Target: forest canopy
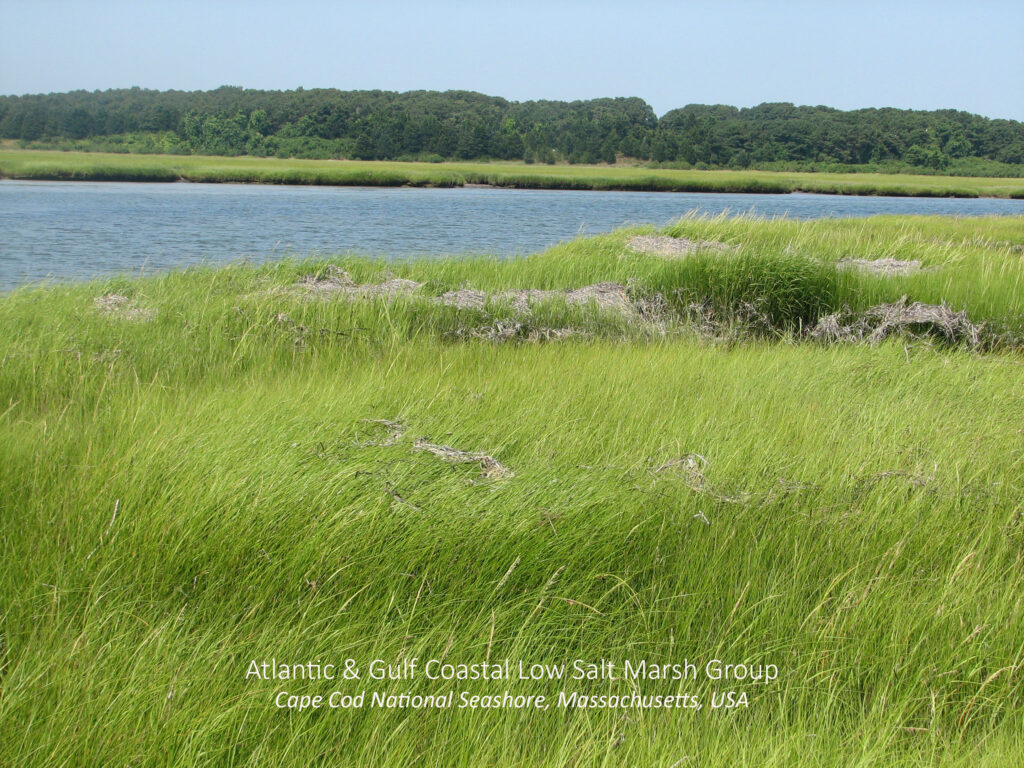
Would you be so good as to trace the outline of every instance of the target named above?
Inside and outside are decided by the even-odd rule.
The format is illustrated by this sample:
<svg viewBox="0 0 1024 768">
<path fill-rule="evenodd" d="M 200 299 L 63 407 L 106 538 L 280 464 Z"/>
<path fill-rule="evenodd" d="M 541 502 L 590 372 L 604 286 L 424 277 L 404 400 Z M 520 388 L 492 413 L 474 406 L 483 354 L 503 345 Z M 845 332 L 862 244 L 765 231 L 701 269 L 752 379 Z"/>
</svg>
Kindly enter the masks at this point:
<svg viewBox="0 0 1024 768">
<path fill-rule="evenodd" d="M 1024 122 L 984 117 L 957 110 L 919 111 L 889 108 L 846 111 L 820 106 L 767 103 L 750 108 L 693 104 L 669 111 L 659 119 L 641 98 L 602 98 L 583 101 L 512 101 L 468 91 L 343 91 L 332 89 L 265 91 L 226 86 L 210 91 L 157 91 L 138 88 L 0 97 L 0 137 L 30 146 L 104 151 L 380 160 L 524 160 L 528 162 L 613 163 L 623 158 L 681 167 L 878 168 L 1020 176 L 1024 157 Z"/>
</svg>

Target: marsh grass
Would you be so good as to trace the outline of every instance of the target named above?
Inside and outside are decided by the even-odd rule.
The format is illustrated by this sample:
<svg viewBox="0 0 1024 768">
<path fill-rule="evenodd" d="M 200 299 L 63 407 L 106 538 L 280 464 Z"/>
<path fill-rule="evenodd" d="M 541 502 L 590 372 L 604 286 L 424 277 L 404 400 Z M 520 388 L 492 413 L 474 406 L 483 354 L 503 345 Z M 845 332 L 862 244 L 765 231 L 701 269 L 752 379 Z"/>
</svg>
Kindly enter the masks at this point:
<svg viewBox="0 0 1024 768">
<path fill-rule="evenodd" d="M 769 193 L 807 192 L 833 194 L 947 197 L 1018 197 L 1024 194 L 1024 180 L 1011 178 L 947 177 L 901 174 L 851 173 L 811 173 L 760 171 L 708 171 L 572 165 L 545 166 L 514 163 L 350 161 L 201 156 L 147 155 L 0 149 L 0 178 L 55 180 L 183 181 L 354 186 L 419 186 L 452 187 L 478 183 L 510 188 L 687 192 Z"/>
<path fill-rule="evenodd" d="M 719 345 L 685 333 L 649 336 L 614 314 L 549 301 L 528 321 L 543 326 L 581 325 L 592 334 L 549 343 L 466 341 L 452 332 L 514 317 L 500 302 L 476 311 L 440 306 L 429 299 L 469 283 L 483 290 L 577 287 L 605 280 L 727 306 L 759 301 L 784 328 L 841 303 L 861 306 L 903 295 L 962 307 L 978 318 L 1019 324 L 1022 220 L 882 219 L 810 222 L 690 217 L 665 232 L 740 246 L 730 254 L 674 261 L 628 251 L 626 240 L 650 227 L 568 242 L 546 253 L 514 260 L 475 258 L 387 262 L 350 258 L 202 268 L 142 279 L 124 277 L 22 288 L 0 300 L 0 763 L 15 765 L 821 765 L 1005 766 L 1022 755 L 1022 464 L 1023 362 L 1018 352 L 988 353 L 907 341 L 847 347 L 797 343 L 794 333 Z M 249 660 L 421 659 L 562 663 L 576 658 L 770 662 L 780 666 L 775 684 L 639 681 L 643 694 L 747 691 L 751 707 L 727 711 L 473 711 L 367 710 L 290 713 L 273 707 L 276 691 L 329 692 L 339 685 L 244 680 Z M 380 281 L 388 271 L 425 284 L 415 296 L 394 301 L 313 300 L 293 290 L 298 279 L 334 265 L 360 284 Z M 628 693 L 626 683 L 436 683 L 419 679 L 361 683 L 369 692 Z M 884 279 L 834 269 L 841 257 L 916 257 L 935 271 Z M 413 447 L 419 438 L 492 457 L 515 472 L 511 480 L 486 480 L 472 463 L 453 464 Z M 98 309 L 93 299 L 112 293 L 154 313 L 141 321 Z M 381 440 L 380 419 L 404 425 L 395 440 Z M 699 454 L 699 474 L 678 469 Z"/>
</svg>

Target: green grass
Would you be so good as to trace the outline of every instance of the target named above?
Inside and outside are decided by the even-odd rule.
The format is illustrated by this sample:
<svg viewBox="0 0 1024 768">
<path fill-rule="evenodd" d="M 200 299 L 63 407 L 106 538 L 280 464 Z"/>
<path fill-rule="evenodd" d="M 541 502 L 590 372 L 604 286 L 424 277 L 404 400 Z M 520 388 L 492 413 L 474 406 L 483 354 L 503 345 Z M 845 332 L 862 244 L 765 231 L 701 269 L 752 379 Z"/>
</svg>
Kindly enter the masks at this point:
<svg viewBox="0 0 1024 768">
<path fill-rule="evenodd" d="M 977 319 L 1020 327 L 1022 219 L 889 218 L 808 222 L 685 218 L 666 232 L 742 245 L 737 253 L 675 261 L 622 253 L 631 231 L 573 242 L 515 261 L 480 258 L 399 263 L 337 258 L 357 282 L 379 281 L 387 270 L 423 282 L 422 295 L 401 301 L 310 301 L 284 289 L 325 262 L 290 261 L 22 288 L 0 300 L 0 687 L 0 765 L 541 765 L 1010 766 L 1024 756 L 1022 438 L 1024 356 L 1013 350 L 985 353 L 902 339 L 876 346 L 830 346 L 800 341 L 792 323 L 843 304 L 858 308 L 899 297 L 947 302 Z M 453 288 L 564 288 L 633 278 L 634 291 L 700 297 L 726 308 L 753 298 L 772 305 L 779 322 L 774 337 L 717 343 L 679 331 L 653 336 L 596 309 L 552 305 L 538 309 L 536 323 L 585 327 L 589 337 L 548 343 L 459 342 L 452 332 L 507 316 L 499 303 L 484 312 L 437 306 L 428 298 Z M 273 658 L 292 663 L 444 658 L 452 662 L 609 660 L 767 662 L 780 668 L 772 684 L 697 680 L 620 682 L 286 682 L 245 679 L 249 661 Z M 706 702 L 702 711 L 277 710 L 276 692 L 515 693 L 630 693 L 691 693 Z M 838 258 L 917 258 L 937 270 L 886 280 L 833 269 Z M 417 437 L 492 456 L 516 473 L 510 480 L 486 480 L 477 464 L 450 464 L 413 446 Z M 92 299 L 113 291 L 156 313 L 146 322 L 101 314 Z M 747 692 L 749 708 L 710 710 L 713 691 Z M 373 419 L 399 420 L 408 430 L 390 445 Z"/>
<path fill-rule="evenodd" d="M 927 175 L 775 172 L 771 171 L 708 171 L 599 166 L 456 162 L 436 163 L 278 159 L 273 158 L 111 154 L 30 150 L 0 150 L 0 177 L 51 180 L 227 182 L 320 185 L 398 186 L 403 185 L 452 187 L 470 183 L 519 188 L 699 192 L 768 193 L 806 192 L 832 194 L 944 197 L 1024 197 L 1024 180 L 1011 178 L 939 177 Z"/>
</svg>

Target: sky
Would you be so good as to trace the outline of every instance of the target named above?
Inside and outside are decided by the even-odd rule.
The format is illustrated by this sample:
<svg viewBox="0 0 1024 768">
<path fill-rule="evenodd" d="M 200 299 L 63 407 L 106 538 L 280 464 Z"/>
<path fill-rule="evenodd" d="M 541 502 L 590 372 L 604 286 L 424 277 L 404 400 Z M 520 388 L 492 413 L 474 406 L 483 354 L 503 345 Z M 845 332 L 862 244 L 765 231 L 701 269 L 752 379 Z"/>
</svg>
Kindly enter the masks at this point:
<svg viewBox="0 0 1024 768">
<path fill-rule="evenodd" d="M 234 0 L 0 0 L 0 95 L 131 87 L 196 90 L 228 85 L 267 89 L 316 88 L 404 90 L 472 90 L 513 100 L 640 96 L 660 114 L 691 103 L 728 104 L 741 107 L 781 101 L 846 109 L 886 106 L 917 109 L 955 108 L 990 117 L 1024 120 L 1024 0 L 887 0 L 819 0 L 617 1 L 379 0 L 375 2 Z"/>
</svg>

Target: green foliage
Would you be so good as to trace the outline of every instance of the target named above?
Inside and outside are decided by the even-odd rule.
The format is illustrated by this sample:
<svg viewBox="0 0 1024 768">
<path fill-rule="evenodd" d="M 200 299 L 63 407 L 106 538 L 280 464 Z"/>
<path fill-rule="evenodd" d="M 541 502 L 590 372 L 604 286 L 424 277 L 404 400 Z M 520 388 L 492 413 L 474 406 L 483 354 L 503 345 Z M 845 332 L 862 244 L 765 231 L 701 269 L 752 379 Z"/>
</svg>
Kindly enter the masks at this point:
<svg viewBox="0 0 1024 768">
<path fill-rule="evenodd" d="M 950 161 L 949 157 L 940 150 L 936 148 L 925 148 L 918 145 L 914 145 L 905 152 L 903 157 L 904 161 L 914 166 L 922 166 L 934 169 L 942 169 L 948 167 Z"/>
<path fill-rule="evenodd" d="M 425 155 L 464 160 L 501 159 L 543 163 L 612 164 L 620 156 L 663 164 L 703 164 L 709 167 L 768 167 L 772 164 L 824 165 L 834 167 L 901 166 L 945 173 L 958 160 L 957 173 L 971 172 L 977 162 L 985 164 L 985 175 L 1021 175 L 1024 162 L 1024 125 L 1015 121 L 990 119 L 952 110 L 927 111 L 868 109 L 845 112 L 829 108 L 767 103 L 748 109 L 693 104 L 669 112 L 659 120 L 641 98 L 622 98 L 567 102 L 541 101 L 515 102 L 465 91 L 406 93 L 332 90 L 262 91 L 225 87 L 209 92 L 152 91 L 139 89 L 0 97 L 0 136 L 42 147 L 65 142 L 83 142 L 78 149 L 104 149 L 113 135 L 174 132 L 178 140 L 172 151 L 231 156 L 240 154 L 382 160 Z"/>
</svg>

